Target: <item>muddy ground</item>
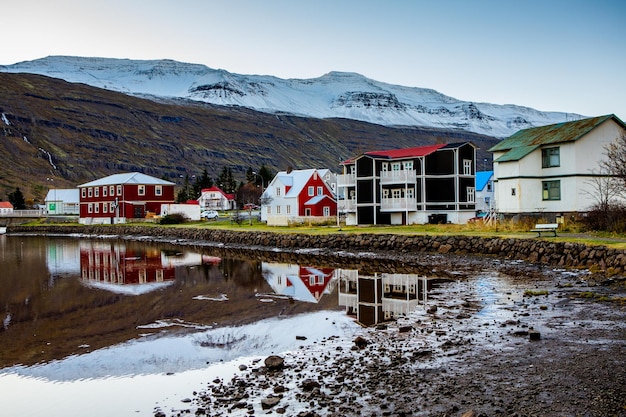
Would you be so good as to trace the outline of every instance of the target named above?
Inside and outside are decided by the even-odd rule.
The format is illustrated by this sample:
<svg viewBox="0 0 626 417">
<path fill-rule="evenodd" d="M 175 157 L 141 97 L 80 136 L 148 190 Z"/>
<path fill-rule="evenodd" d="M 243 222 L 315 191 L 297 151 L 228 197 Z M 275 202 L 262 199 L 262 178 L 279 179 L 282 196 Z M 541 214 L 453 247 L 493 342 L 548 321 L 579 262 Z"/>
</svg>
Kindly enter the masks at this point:
<svg viewBox="0 0 626 417">
<path fill-rule="evenodd" d="M 626 416 L 626 285 L 622 277 L 608 278 L 583 271 L 560 270 L 519 262 L 466 256 L 431 256 L 433 268 L 447 271 L 454 280 L 430 293 L 426 305 L 395 321 L 359 329 L 353 334 L 333 336 L 312 346 L 280 355 L 277 366 L 261 356 L 240 367 L 240 373 L 231 380 L 208 381 L 175 409 L 156 408 L 154 414 L 160 416 L 198 415 L 221 416 L 282 415 L 297 416 Z"/>
</svg>

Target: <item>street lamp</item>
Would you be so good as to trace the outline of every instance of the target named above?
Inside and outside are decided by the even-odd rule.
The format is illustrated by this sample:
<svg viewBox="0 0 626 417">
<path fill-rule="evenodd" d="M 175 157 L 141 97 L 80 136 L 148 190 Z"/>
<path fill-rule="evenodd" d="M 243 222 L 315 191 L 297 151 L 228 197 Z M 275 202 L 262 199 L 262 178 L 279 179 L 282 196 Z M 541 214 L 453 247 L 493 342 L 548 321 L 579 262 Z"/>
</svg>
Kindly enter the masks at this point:
<svg viewBox="0 0 626 417">
<path fill-rule="evenodd" d="M 261 179 L 262 183 L 262 191 L 264 191 L 264 179 L 261 175 L 256 172 L 253 171 L 252 174 L 255 174 L 253 175 L 257 176 Z"/>
</svg>

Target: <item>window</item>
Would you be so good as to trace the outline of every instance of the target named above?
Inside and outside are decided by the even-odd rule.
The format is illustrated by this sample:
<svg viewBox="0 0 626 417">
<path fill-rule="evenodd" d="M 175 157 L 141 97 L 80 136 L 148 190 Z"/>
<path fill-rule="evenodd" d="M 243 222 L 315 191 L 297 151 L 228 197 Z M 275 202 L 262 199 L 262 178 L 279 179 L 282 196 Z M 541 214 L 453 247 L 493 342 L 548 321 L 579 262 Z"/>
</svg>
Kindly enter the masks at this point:
<svg viewBox="0 0 626 417">
<path fill-rule="evenodd" d="M 95 187 L 94 191 L 94 195 L 95 197 L 99 197 L 99 187 Z"/>
<path fill-rule="evenodd" d="M 100 204 L 99 203 L 95 203 L 94 207 L 95 209 L 95 213 L 99 213 Z"/>
<path fill-rule="evenodd" d="M 117 195 L 120 196 L 122 195 L 122 187 L 121 185 L 117 185 Z"/>
<path fill-rule="evenodd" d="M 310 208 L 306 208 L 305 211 L 305 216 L 311 216 L 311 210 Z"/>
<path fill-rule="evenodd" d="M 399 189 L 393 189 L 392 192 L 392 198 L 397 199 L 401 198 L 401 190 Z"/>
<path fill-rule="evenodd" d="M 323 214 L 325 217 L 329 217 L 330 215 L 330 207 L 328 206 L 324 206 L 323 209 Z"/>
<path fill-rule="evenodd" d="M 81 190 L 81 197 L 84 198 L 86 197 L 86 190 L 87 189 L 83 188 Z"/>
<path fill-rule="evenodd" d="M 542 200 L 560 200 L 560 180 L 554 181 L 542 181 Z"/>
<path fill-rule="evenodd" d="M 405 161 L 404 164 L 404 169 L 407 170 L 413 170 L 413 161 Z"/>
<path fill-rule="evenodd" d="M 145 194 L 145 185 L 138 185 L 138 195 L 140 196 L 144 196 Z"/>
<path fill-rule="evenodd" d="M 308 196 L 314 196 L 314 188 L 313 186 L 309 186 L 308 189 Z"/>
<path fill-rule="evenodd" d="M 103 203 L 103 205 L 102 209 L 103 213 L 108 213 L 108 207 L 109 207 L 108 203 L 104 202 L 106 203 Z M 104 188 L 103 191 L 103 193 L 105 189 L 106 191 L 106 188 Z"/>
<path fill-rule="evenodd" d="M 392 171 L 400 171 L 401 169 L 401 164 L 398 162 L 396 162 L 391 164 Z"/>
<path fill-rule="evenodd" d="M 388 198 L 389 196 L 389 189 L 383 189 L 383 198 Z M 354 198 L 352 195 L 351 198 Z"/>
<path fill-rule="evenodd" d="M 88 189 L 88 196 L 90 199 L 93 195 L 93 190 L 90 186 Z"/>
<path fill-rule="evenodd" d="M 317 195 L 323 195 L 323 187 L 319 186 L 317 188 Z"/>
<path fill-rule="evenodd" d="M 281 206 L 277 205 L 276 208 L 276 214 L 280 214 L 281 212 Z"/>
<path fill-rule="evenodd" d="M 116 203 L 112 202 L 110 204 L 110 211 L 112 214 L 115 210 L 115 204 Z"/>
<path fill-rule="evenodd" d="M 158 185 L 156 186 L 155 187 L 155 195 L 157 196 L 161 196 L 162 194 L 162 186 Z"/>
<path fill-rule="evenodd" d="M 560 149 L 557 147 L 551 148 L 542 149 L 542 168 L 559 167 L 560 165 Z"/>
<path fill-rule="evenodd" d="M 281 189 L 280 187 L 276 187 L 275 190 L 275 192 L 276 196 L 280 196 L 281 194 Z"/>
<path fill-rule="evenodd" d="M 472 175 L 472 160 L 463 159 L 463 175 Z"/>
<path fill-rule="evenodd" d="M 286 207 L 286 212 L 287 214 L 291 214 L 291 207 L 292 206 L 288 205 Z"/>
<path fill-rule="evenodd" d="M 107 185 L 106 187 L 105 185 L 102 190 L 103 194 L 103 197 L 107 197 L 108 189 Z"/>
<path fill-rule="evenodd" d="M 473 187 L 467 187 L 466 190 L 467 198 L 467 202 L 470 203 L 474 203 L 475 201 L 475 188 Z"/>
<path fill-rule="evenodd" d="M 406 189 L 406 197 L 410 199 L 413 199 L 414 197 L 414 190 L 413 188 L 410 188 Z"/>
<path fill-rule="evenodd" d="M 109 192 L 110 196 L 114 196 L 115 194 L 115 188 L 112 184 L 110 187 L 109 185 Z"/>
<path fill-rule="evenodd" d="M 93 203 L 89 203 L 88 206 L 88 213 L 93 213 Z"/>
<path fill-rule="evenodd" d="M 389 170 L 388 167 L 389 169 L 389 164 L 385 162 L 386 163 L 382 163 L 382 170 L 383 172 L 387 172 Z"/>
<path fill-rule="evenodd" d="M 487 186 L 487 192 L 491 192 L 492 190 L 492 181 L 488 181 Z"/>
</svg>

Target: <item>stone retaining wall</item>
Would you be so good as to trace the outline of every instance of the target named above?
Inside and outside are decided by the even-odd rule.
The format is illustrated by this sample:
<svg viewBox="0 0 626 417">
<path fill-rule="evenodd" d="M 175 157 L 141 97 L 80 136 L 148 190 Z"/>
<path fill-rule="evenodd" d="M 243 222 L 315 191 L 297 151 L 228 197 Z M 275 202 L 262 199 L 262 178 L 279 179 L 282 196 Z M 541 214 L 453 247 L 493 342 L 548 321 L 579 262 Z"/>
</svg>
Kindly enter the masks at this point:
<svg viewBox="0 0 626 417">
<path fill-rule="evenodd" d="M 525 260 L 530 262 L 562 267 L 590 268 L 596 272 L 605 271 L 608 276 L 625 274 L 626 268 L 626 251 L 599 246 L 590 246 L 578 243 L 560 242 L 534 238 L 522 239 L 487 237 L 378 234 L 336 233 L 324 235 L 314 235 L 299 233 L 283 233 L 181 228 L 166 228 L 122 225 L 112 226 L 51 226 L 30 227 L 26 226 L 13 226 L 8 228 L 7 233 L 65 234 L 76 233 L 94 235 L 146 236 L 150 235 L 173 240 L 177 239 L 206 241 L 247 247 L 268 248 L 279 248 L 290 251 L 301 249 L 321 249 L 327 252 L 340 251 L 368 251 L 392 252 L 398 255 L 409 255 L 416 252 L 446 253 L 484 255 Z"/>
</svg>

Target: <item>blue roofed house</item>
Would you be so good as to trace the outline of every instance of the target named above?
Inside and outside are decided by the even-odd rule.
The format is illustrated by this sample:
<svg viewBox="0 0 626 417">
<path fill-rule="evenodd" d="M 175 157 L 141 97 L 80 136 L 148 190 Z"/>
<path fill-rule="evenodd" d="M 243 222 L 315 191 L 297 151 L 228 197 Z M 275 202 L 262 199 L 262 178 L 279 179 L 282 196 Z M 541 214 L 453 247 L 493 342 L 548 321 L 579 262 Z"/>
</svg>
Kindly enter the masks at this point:
<svg viewBox="0 0 626 417">
<path fill-rule="evenodd" d="M 494 202 L 493 171 L 476 171 L 476 210 L 480 212 L 489 212 L 493 207 Z"/>
<path fill-rule="evenodd" d="M 506 214 L 535 214 L 540 213 L 555 220 L 562 219 L 564 214 L 587 212 L 597 203 L 597 180 L 601 177 L 599 162 L 606 159 L 606 147 L 626 134 L 626 124 L 613 114 L 602 116 L 521 130 L 489 149 L 494 155 L 494 179 L 496 208 L 498 212 Z"/>
</svg>

